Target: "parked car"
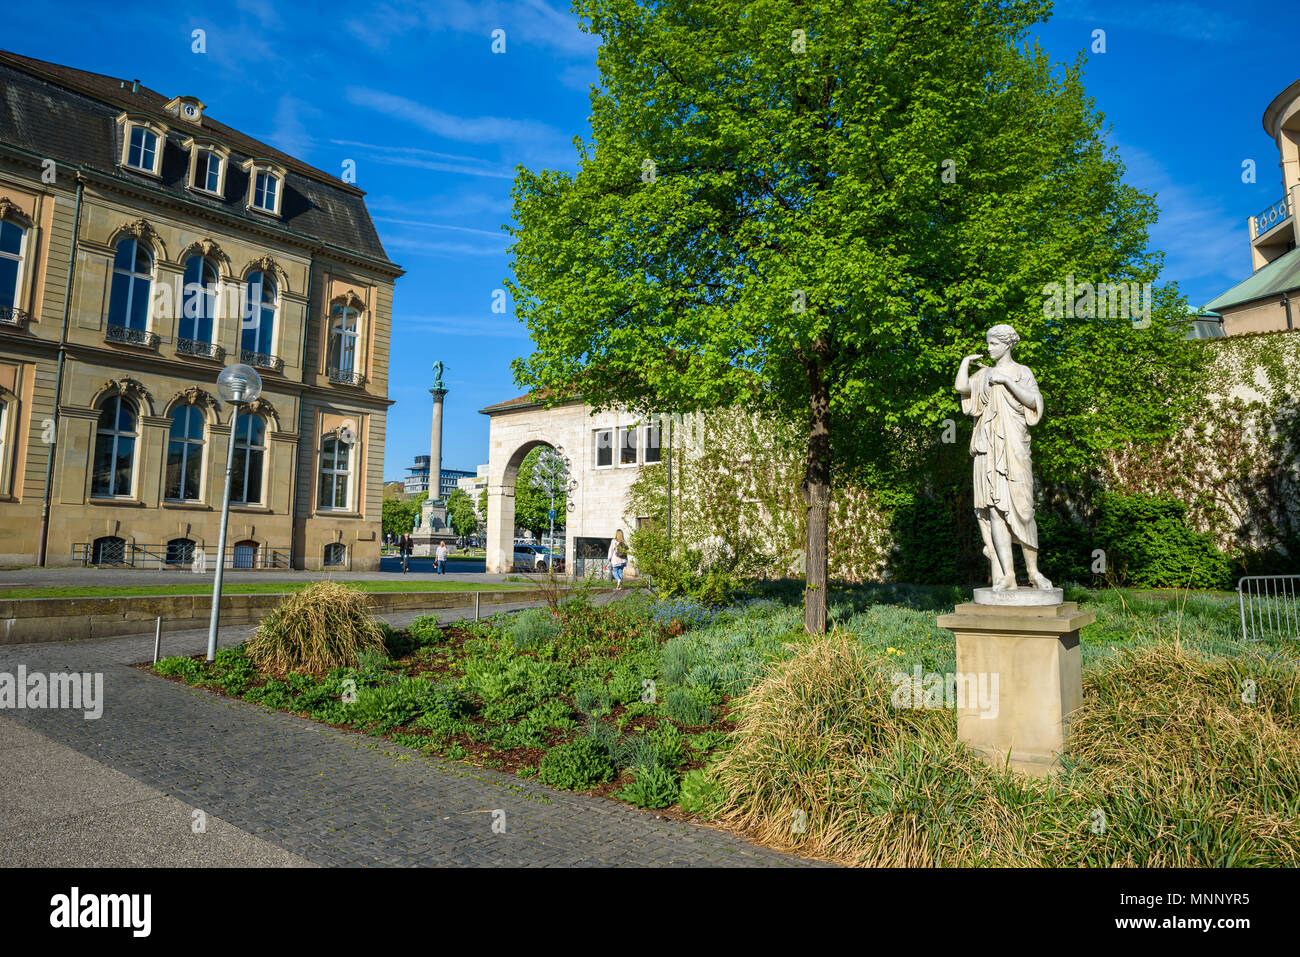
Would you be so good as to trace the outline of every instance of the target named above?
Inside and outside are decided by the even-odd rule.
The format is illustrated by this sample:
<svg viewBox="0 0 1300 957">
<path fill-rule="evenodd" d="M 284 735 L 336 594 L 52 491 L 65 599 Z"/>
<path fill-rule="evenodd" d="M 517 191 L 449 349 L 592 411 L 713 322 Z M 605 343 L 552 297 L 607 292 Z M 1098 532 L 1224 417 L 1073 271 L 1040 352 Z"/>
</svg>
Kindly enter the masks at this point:
<svg viewBox="0 0 1300 957">
<path fill-rule="evenodd" d="M 515 544 L 513 555 L 513 563 L 517 566 L 531 567 L 537 571 L 545 568 L 550 551 L 546 546 L 526 544 Z"/>
</svg>

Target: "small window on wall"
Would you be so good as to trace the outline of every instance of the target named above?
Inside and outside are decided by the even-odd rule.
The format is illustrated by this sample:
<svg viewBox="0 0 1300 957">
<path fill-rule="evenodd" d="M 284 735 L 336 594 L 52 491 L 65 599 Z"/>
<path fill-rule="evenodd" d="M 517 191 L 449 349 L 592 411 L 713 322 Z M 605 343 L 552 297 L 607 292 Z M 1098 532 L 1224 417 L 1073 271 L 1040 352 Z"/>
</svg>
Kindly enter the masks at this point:
<svg viewBox="0 0 1300 957">
<path fill-rule="evenodd" d="M 123 564 L 125 560 L 125 540 L 116 536 L 105 536 L 94 540 L 92 548 L 92 563 L 96 565 L 108 565 Z"/>
<path fill-rule="evenodd" d="M 659 463 L 662 459 L 662 449 L 661 442 L 662 430 L 660 425 L 652 425 L 643 427 L 643 463 L 648 464 Z"/>
<path fill-rule="evenodd" d="M 352 446 L 342 441 L 337 434 L 331 434 L 326 436 L 322 444 L 318 504 L 319 509 L 347 510 L 349 504 L 349 486 Z"/>
<path fill-rule="evenodd" d="M 594 431 L 595 457 L 595 468 L 601 468 L 612 467 L 614 463 L 613 434 L 613 429 L 603 429 Z"/>
<path fill-rule="evenodd" d="M 193 562 L 195 551 L 195 542 L 186 538 L 178 538 L 168 541 L 166 550 L 165 563 L 169 565 L 188 565 Z"/>
<path fill-rule="evenodd" d="M 345 565 L 346 561 L 346 546 L 342 543 L 335 542 L 325 545 L 323 564 L 327 567 L 336 567 Z"/>
<path fill-rule="evenodd" d="M 618 428 L 619 466 L 637 465 L 637 437 L 638 429 L 634 426 L 626 426 Z"/>
</svg>

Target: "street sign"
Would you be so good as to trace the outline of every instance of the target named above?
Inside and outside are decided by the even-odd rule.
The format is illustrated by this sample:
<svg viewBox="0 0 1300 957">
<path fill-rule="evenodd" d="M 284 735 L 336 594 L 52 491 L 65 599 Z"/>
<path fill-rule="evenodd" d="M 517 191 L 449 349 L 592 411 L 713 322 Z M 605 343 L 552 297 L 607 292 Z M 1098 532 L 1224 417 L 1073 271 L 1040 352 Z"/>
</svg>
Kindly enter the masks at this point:
<svg viewBox="0 0 1300 957">
<path fill-rule="evenodd" d="M 556 514 L 557 514 L 555 509 L 551 509 L 548 513 L 548 519 L 552 521 L 556 520 Z"/>
</svg>

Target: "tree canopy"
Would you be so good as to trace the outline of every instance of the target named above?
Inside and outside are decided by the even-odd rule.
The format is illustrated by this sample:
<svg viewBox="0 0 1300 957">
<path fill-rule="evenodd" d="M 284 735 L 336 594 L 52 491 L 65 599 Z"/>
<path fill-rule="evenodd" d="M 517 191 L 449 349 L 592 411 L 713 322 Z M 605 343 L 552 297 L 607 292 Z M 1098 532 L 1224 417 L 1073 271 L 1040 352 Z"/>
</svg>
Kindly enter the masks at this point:
<svg viewBox="0 0 1300 957">
<path fill-rule="evenodd" d="M 1123 166 L 1082 83 L 1083 61 L 1058 67 L 1025 35 L 1051 8 L 1047 0 L 813 0 L 662 0 L 578 0 L 574 9 L 600 37 L 600 87 L 591 91 L 591 140 L 578 142 L 578 173 L 520 170 L 514 188 L 513 296 L 537 348 L 513 367 L 520 385 L 546 390 L 552 402 L 580 394 L 593 407 L 682 412 L 740 406 L 800 424 L 806 432 L 808 628 L 824 629 L 826 508 L 833 474 L 852 471 L 916 474 L 951 429 L 969 430 L 951 383 L 962 355 L 983 351 L 983 333 L 1005 321 L 1021 333 L 1016 359 L 1034 369 L 1046 400 L 1046 415 L 1035 435 L 1035 469 L 1048 482 L 1088 473 L 1106 448 L 1167 433 L 1188 403 L 1193 359 L 1172 319 L 1186 311 L 1176 288 L 1154 288 L 1149 322 L 1135 324 L 1131 315 L 1054 315 L 1044 306 L 1052 283 L 1156 283 L 1161 257 L 1146 247 L 1154 200 L 1122 182 Z"/>
</svg>

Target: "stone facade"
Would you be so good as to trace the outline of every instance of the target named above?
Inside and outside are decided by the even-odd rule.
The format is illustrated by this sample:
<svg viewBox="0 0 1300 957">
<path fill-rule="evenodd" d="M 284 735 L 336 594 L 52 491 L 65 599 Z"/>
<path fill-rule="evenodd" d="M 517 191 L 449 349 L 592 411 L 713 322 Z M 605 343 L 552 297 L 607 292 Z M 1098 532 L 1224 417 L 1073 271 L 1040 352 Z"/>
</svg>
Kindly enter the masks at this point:
<svg viewBox="0 0 1300 957">
<path fill-rule="evenodd" d="M 570 459 L 570 478 L 577 482 L 569 494 L 567 515 L 563 516 L 566 570 L 571 575 L 585 566 L 585 573 L 601 572 L 609 541 L 618 528 L 627 536 L 644 517 L 628 514 L 628 491 L 643 467 L 658 467 L 658 434 L 635 415 L 612 410 L 594 414 L 582 401 L 547 408 L 525 396 L 481 410 L 490 417 L 488 474 L 487 565 L 488 572 L 509 571 L 513 558 L 515 482 L 521 462 L 528 452 L 541 445 L 552 446 Z M 638 439 L 635 445 L 626 449 L 619 443 L 620 429 L 631 429 Z M 636 574 L 634 566 L 629 566 L 628 575 Z"/>
<path fill-rule="evenodd" d="M 0 139 L 0 223 L 17 226 L 21 253 L 16 285 L 0 297 L 0 562 L 66 564 L 97 556 L 148 567 L 188 561 L 198 551 L 214 563 L 233 409 L 217 397 L 216 376 L 225 364 L 242 361 L 259 368 L 264 390 L 244 424 L 251 451 L 238 450 L 245 495 L 231 506 L 228 561 L 265 566 L 378 568 L 392 288 L 401 271 L 385 256 L 359 190 L 207 118 L 194 98 L 168 98 L 135 84 L 0 52 L 0 83 L 15 111 L 32 113 Z M 186 270 L 212 276 L 203 332 L 184 305 L 201 301 Z M 220 174 L 197 188 L 196 156 L 219 156 Z M 154 135 L 156 163 L 133 151 L 139 128 Z M 123 321 L 122 297 L 126 288 L 149 304 Z M 248 334 L 250 311 L 265 325 L 261 337 Z M 342 449 L 326 471 L 321 455 Z M 192 415 L 191 442 L 178 441 Z M 260 291 L 265 311 L 247 306 Z"/>
</svg>

